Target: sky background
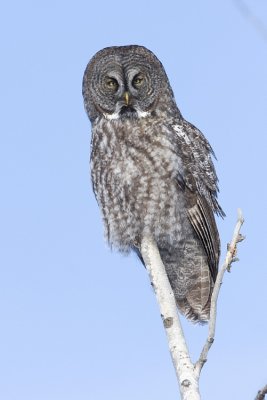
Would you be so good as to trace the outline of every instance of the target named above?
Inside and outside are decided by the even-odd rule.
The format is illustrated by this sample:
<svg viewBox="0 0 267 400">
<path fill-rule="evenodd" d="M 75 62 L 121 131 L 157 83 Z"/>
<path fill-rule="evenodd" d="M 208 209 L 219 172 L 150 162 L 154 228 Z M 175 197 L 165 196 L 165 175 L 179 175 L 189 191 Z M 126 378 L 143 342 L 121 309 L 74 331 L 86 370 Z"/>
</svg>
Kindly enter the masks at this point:
<svg viewBox="0 0 267 400">
<path fill-rule="evenodd" d="M 251 16 L 238 0 L 212 1 L 136 0 L 133 4 L 122 0 L 74 1 L 63 0 L 33 1 L 3 1 L 0 9 L 1 67 L 0 169 L 1 173 L 0 262 L 0 398 L 4 400 L 137 400 L 179 399 L 178 388 L 156 302 L 145 270 L 134 255 L 127 257 L 110 251 L 103 238 L 103 229 L 99 211 L 91 189 L 89 167 L 91 128 L 83 107 L 81 84 L 84 70 L 89 59 L 101 48 L 112 45 L 141 44 L 152 50 L 165 66 L 179 107 L 184 117 L 201 129 L 212 145 L 217 156 L 216 168 L 220 179 L 220 203 L 228 216 L 219 222 L 223 256 L 234 227 L 238 207 L 242 208 L 246 220 L 242 232 L 247 238 L 239 247 L 240 262 L 233 265 L 232 274 L 226 274 L 220 295 L 216 338 L 201 376 L 201 391 L 204 399 L 253 399 L 258 389 L 267 383 L 267 264 L 266 260 L 267 214 L 266 166 L 267 162 L 267 35 L 267 5 L 265 0 L 247 1 Z M 205 339 L 207 328 L 188 324 L 182 320 L 192 357 L 196 359 Z"/>
</svg>

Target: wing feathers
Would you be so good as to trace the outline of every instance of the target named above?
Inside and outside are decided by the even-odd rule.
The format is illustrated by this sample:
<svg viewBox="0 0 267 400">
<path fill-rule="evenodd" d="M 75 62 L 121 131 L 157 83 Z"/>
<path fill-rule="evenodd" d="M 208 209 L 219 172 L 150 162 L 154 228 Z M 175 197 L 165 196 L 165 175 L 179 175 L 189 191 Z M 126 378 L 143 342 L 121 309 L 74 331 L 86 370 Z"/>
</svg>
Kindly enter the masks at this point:
<svg viewBox="0 0 267 400">
<path fill-rule="evenodd" d="M 189 219 L 194 229 L 202 243 L 207 255 L 211 275 L 214 281 L 217 275 L 218 264 L 220 251 L 220 243 L 219 236 L 215 222 L 214 213 L 223 216 L 225 215 L 217 200 L 218 180 L 211 156 L 215 155 L 209 143 L 202 133 L 196 127 L 185 120 L 179 121 L 173 127 L 177 134 L 178 148 L 184 160 L 184 169 L 183 173 L 185 184 L 185 192 Z"/>
<path fill-rule="evenodd" d="M 204 199 L 197 197 L 197 202 L 194 206 L 188 209 L 188 213 L 189 219 L 198 236 L 203 244 L 207 255 L 210 270 L 213 280 L 215 281 L 217 274 L 218 262 L 220 249 L 219 238 L 218 232 L 215 224 L 214 217 L 211 213 L 209 208 Z"/>
</svg>

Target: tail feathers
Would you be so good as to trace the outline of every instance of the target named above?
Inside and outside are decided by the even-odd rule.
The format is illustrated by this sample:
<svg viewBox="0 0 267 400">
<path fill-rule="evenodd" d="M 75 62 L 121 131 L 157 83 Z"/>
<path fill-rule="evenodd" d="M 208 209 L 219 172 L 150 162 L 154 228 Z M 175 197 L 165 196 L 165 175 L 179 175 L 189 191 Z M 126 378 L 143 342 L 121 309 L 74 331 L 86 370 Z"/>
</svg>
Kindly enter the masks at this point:
<svg viewBox="0 0 267 400">
<path fill-rule="evenodd" d="M 194 297 L 192 302 L 192 298 L 189 293 L 189 295 L 183 299 L 180 299 L 176 300 L 179 311 L 189 320 L 194 323 L 198 323 L 202 324 L 207 323 L 210 317 L 210 303 L 211 293 L 208 300 L 204 307 L 200 306 L 199 303 L 195 302 L 195 301 Z"/>
<path fill-rule="evenodd" d="M 213 281 L 207 268 L 199 277 L 194 286 L 190 288 L 183 299 L 176 297 L 177 306 L 180 311 L 186 318 L 190 320 L 194 323 L 204 323 L 208 321 L 210 317 L 210 304 L 213 287 Z"/>
<path fill-rule="evenodd" d="M 210 302 L 213 285 L 212 279 L 209 270 L 206 265 L 206 268 L 201 268 L 201 270 L 198 279 L 195 284 L 188 292 L 185 297 L 187 301 L 183 304 L 186 314 L 188 314 L 187 318 L 193 320 L 198 320 L 199 322 L 203 322 L 209 320 L 210 312 Z M 179 308 L 179 299 L 177 302 Z M 192 314 L 192 317 L 189 316 Z"/>
<path fill-rule="evenodd" d="M 204 324 L 210 319 L 210 305 L 211 297 L 214 285 L 213 277 L 211 275 L 207 261 L 207 257 L 202 255 L 197 257 L 194 256 L 194 251 L 190 252 L 191 258 L 188 254 L 186 259 L 180 249 L 171 249 L 171 251 L 166 247 L 160 247 L 160 252 L 162 260 L 165 266 L 168 277 L 174 293 L 178 310 L 189 320 L 194 323 Z M 136 247 L 134 250 L 144 265 L 145 265 L 140 252 Z"/>
<path fill-rule="evenodd" d="M 204 323 L 208 321 L 210 316 L 210 304 L 212 292 L 214 284 L 210 271 L 206 255 L 202 253 L 205 250 L 195 248 L 187 254 L 178 254 L 178 250 L 172 252 L 172 257 L 165 251 L 160 250 L 161 255 L 165 266 L 170 283 L 171 284 L 179 311 L 188 319 L 195 323 Z"/>
</svg>

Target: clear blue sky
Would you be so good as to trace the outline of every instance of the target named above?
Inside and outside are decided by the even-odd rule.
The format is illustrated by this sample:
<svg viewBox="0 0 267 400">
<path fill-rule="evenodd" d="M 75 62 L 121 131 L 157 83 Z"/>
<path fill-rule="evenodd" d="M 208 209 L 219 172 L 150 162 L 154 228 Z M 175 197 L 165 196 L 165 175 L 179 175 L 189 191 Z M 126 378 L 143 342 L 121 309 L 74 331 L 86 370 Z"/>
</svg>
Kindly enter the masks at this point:
<svg viewBox="0 0 267 400">
<path fill-rule="evenodd" d="M 223 253 L 233 231 L 237 207 L 242 207 L 246 221 L 243 232 L 248 238 L 239 248 L 240 261 L 225 278 L 220 297 L 216 339 L 201 378 L 201 388 L 204 399 L 252 399 L 267 379 L 267 295 L 266 228 L 267 182 L 267 45 L 260 33 L 238 9 L 232 0 L 221 1 L 137 0 L 133 3 L 122 1 L 25 1 L 8 1 L 2 4 L 0 18 L 1 50 L 1 157 L 1 189 L 0 362 L 0 398 L 4 400 L 117 400 L 178 399 L 177 386 L 156 302 L 145 271 L 134 256 L 126 257 L 110 251 L 104 241 L 100 215 L 91 189 L 89 169 L 90 125 L 83 108 L 81 86 L 83 72 L 90 57 L 98 50 L 109 45 L 142 44 L 154 51 L 166 68 L 179 106 L 184 116 L 203 131 L 215 150 L 218 160 L 216 165 L 220 180 L 220 202 L 227 215 L 225 221 L 219 221 Z M 206 328 L 184 324 L 193 357 L 197 355 L 204 340 Z M 254 14 L 267 23 L 267 5 L 263 0 L 247 1 Z"/>
</svg>

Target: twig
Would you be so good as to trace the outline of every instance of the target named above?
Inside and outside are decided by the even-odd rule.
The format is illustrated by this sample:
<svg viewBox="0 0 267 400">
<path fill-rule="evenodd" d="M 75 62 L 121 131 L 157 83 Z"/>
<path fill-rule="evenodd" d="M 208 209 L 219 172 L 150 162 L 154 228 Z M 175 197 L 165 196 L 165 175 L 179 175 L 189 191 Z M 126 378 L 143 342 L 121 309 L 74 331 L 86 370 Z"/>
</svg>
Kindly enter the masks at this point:
<svg viewBox="0 0 267 400">
<path fill-rule="evenodd" d="M 195 371 L 198 377 L 199 376 L 202 368 L 207 359 L 208 352 L 214 341 L 216 324 L 217 304 L 218 297 L 224 274 L 226 270 L 230 271 L 231 266 L 232 262 L 237 261 L 236 254 L 237 243 L 243 240 L 244 238 L 240 233 L 241 226 L 244 222 L 244 219 L 242 215 L 242 211 L 238 208 L 238 219 L 234 231 L 231 243 L 228 245 L 228 249 L 224 263 L 218 273 L 214 287 L 213 292 L 211 299 L 210 320 L 209 322 L 208 335 L 206 342 L 203 347 L 201 354 L 199 358 L 195 365 Z"/>
<path fill-rule="evenodd" d="M 173 363 L 180 387 L 181 397 L 184 400 L 200 400 L 200 397 L 198 385 L 198 378 L 195 373 L 193 364 L 190 358 L 184 335 L 178 314 L 174 295 L 167 276 L 166 271 L 161 259 L 156 242 L 151 236 L 146 236 L 142 239 L 141 248 L 141 253 L 150 277 L 151 283 L 155 291 L 155 294 L 160 307 L 160 311 L 168 340 L 169 347 Z"/>
<path fill-rule="evenodd" d="M 258 32 L 262 37 L 266 42 L 267 40 L 267 28 L 265 24 L 262 19 L 261 19 L 254 14 L 253 13 L 247 4 L 242 0 L 233 0 L 233 2 L 243 17 L 247 19 L 251 24 Z"/>
<path fill-rule="evenodd" d="M 256 400 L 264 400 L 265 398 L 266 393 L 267 395 L 267 385 L 266 385 L 260 390 L 259 390 L 255 399 Z"/>
</svg>

